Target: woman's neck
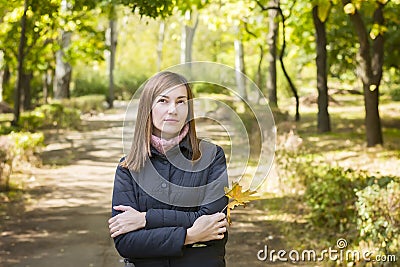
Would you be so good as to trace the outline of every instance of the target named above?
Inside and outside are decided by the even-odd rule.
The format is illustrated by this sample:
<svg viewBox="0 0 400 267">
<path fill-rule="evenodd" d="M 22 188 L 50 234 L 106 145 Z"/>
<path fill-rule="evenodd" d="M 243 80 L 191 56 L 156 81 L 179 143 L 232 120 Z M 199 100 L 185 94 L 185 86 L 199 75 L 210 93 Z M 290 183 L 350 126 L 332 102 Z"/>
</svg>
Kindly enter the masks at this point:
<svg viewBox="0 0 400 267">
<path fill-rule="evenodd" d="M 153 133 L 152 137 L 151 138 L 151 144 L 160 152 L 164 154 L 165 152 L 174 146 L 180 143 L 182 140 L 187 134 L 189 130 L 189 126 L 190 125 L 186 124 L 177 136 L 173 136 L 169 139 L 165 139 L 163 134 L 159 136 L 158 136 Z"/>
</svg>

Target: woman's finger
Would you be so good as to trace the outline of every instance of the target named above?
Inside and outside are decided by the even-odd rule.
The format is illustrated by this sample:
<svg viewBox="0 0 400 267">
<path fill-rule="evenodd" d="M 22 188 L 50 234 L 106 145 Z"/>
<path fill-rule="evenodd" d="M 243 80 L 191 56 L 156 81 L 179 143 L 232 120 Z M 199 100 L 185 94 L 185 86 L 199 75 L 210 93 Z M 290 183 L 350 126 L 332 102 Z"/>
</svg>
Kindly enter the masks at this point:
<svg viewBox="0 0 400 267">
<path fill-rule="evenodd" d="M 121 234 L 120 231 L 121 230 L 119 230 L 115 231 L 115 232 L 111 234 L 112 239 L 113 238 Z"/>
<path fill-rule="evenodd" d="M 225 218 L 225 214 L 223 213 L 219 213 L 221 212 L 217 213 L 214 214 L 216 221 L 220 221 L 224 219 Z"/>
<path fill-rule="evenodd" d="M 112 227 L 114 228 L 110 228 L 110 234 L 112 234 L 119 230 L 118 227 Z"/>
<path fill-rule="evenodd" d="M 223 234 L 218 234 L 217 237 L 217 239 L 223 239 L 224 238 L 224 234 L 222 233 Z"/>
<path fill-rule="evenodd" d="M 116 210 L 121 211 L 125 211 L 132 210 L 133 208 L 129 206 L 119 205 L 118 206 L 114 206 L 113 209 Z"/>
<path fill-rule="evenodd" d="M 110 229 L 117 226 L 118 225 L 119 225 L 118 221 L 115 221 L 115 222 L 109 225 L 109 227 Z"/>
<path fill-rule="evenodd" d="M 116 219 L 117 218 L 113 217 L 109 219 L 108 222 L 109 224 L 113 223 Z"/>
<path fill-rule="evenodd" d="M 225 221 L 221 221 L 216 224 L 216 225 L 218 228 L 225 227 L 227 226 L 227 222 Z"/>
<path fill-rule="evenodd" d="M 222 228 L 218 228 L 217 232 L 219 233 L 217 234 L 222 234 L 226 232 L 226 227 L 220 227 Z"/>
</svg>

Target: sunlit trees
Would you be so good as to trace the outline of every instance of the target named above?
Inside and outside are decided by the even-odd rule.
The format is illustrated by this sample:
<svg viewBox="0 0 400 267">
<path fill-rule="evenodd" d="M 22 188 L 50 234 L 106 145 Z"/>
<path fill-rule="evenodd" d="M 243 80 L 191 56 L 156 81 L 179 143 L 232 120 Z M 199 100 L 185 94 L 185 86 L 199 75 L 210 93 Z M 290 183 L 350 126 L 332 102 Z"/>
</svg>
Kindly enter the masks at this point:
<svg viewBox="0 0 400 267">
<path fill-rule="evenodd" d="M 143 77 L 166 66 L 194 60 L 209 60 L 230 65 L 254 79 L 262 91 L 269 96 L 270 105 L 278 105 L 278 94 L 285 94 L 285 88 L 289 88 L 296 99 L 296 119 L 299 119 L 299 99 L 310 86 L 316 88 L 318 108 L 317 125 L 319 133 L 331 130 L 328 109 L 328 88 L 355 87 L 357 76 L 362 83 L 365 102 L 367 142 L 370 147 L 383 142 L 379 113 L 379 87 L 387 69 L 391 75 L 399 74 L 399 39 L 397 17 L 400 4 L 398 0 L 343 1 L 335 0 L 293 1 L 281 0 L 211 1 L 195 0 L 179 1 L 111 0 L 93 1 L 74 0 L 14 1 L 9 3 L 4 0 L 0 0 L 0 91 L 9 104 L 14 104 L 16 119 L 19 111 L 45 102 L 48 96 L 61 99 L 70 96 L 69 87 L 75 90 L 72 94 L 78 95 L 78 80 L 85 76 L 85 72 L 73 73 L 71 68 L 80 68 L 101 76 L 95 81 L 101 83 L 101 90 L 85 91 L 81 94 L 94 91 L 106 95 L 111 108 L 115 96 L 120 97 L 121 88 L 119 82 L 122 78 L 124 84 L 129 84 L 131 77 L 136 77 L 134 83 L 139 83 Z M 120 30 L 120 45 L 127 46 L 121 57 L 116 56 L 117 35 L 115 30 L 118 19 L 122 26 Z M 236 82 L 241 95 L 252 95 L 239 78 Z M 385 78 L 385 86 L 390 82 L 396 85 L 396 79 Z M 9 97 L 13 85 L 19 90 L 13 88 L 17 98 Z M 108 73 L 108 93 L 106 89 L 106 73 Z M 107 58 L 107 72 L 104 63 L 105 54 Z M 42 83 L 43 90 L 38 90 L 38 83 Z M 281 64 L 281 68 L 276 67 L 277 58 Z M 24 2 L 28 8 L 24 13 Z M 132 44 L 126 41 L 136 39 Z M 23 20 L 26 26 L 23 32 Z"/>
</svg>

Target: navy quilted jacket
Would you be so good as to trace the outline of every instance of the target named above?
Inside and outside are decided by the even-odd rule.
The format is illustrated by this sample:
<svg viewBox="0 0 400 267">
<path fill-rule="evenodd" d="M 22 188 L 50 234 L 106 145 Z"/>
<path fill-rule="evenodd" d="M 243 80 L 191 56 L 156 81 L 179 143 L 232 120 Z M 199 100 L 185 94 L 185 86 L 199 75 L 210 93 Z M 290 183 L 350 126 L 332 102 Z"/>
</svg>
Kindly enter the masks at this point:
<svg viewBox="0 0 400 267">
<path fill-rule="evenodd" d="M 125 205 L 130 206 L 139 211 L 146 212 L 146 224 L 145 228 L 118 236 L 114 238 L 115 247 L 121 256 L 133 263 L 135 267 L 148 266 L 166 266 L 181 267 L 188 266 L 192 267 L 201 266 L 213 267 L 225 266 L 225 245 L 227 241 L 227 232 L 223 240 L 214 240 L 194 245 L 184 245 L 186 234 L 186 229 L 192 226 L 195 220 L 202 215 L 219 212 L 228 204 L 228 199 L 224 195 L 223 187 L 228 185 L 225 155 L 221 147 L 206 142 L 202 142 L 206 146 L 201 146 L 203 167 L 195 164 L 188 167 L 178 166 L 191 156 L 191 149 L 187 137 L 179 145 L 168 151 L 166 156 L 151 148 L 152 156 L 143 169 L 138 173 L 134 173 L 125 168 L 118 166 L 116 171 L 113 191 L 112 206 Z M 112 210 L 112 216 L 118 215 L 119 211 Z M 197 191 L 186 192 L 185 188 L 191 188 Z M 200 187 L 208 184 L 208 188 Z M 180 191 L 183 187 L 184 192 Z"/>
</svg>

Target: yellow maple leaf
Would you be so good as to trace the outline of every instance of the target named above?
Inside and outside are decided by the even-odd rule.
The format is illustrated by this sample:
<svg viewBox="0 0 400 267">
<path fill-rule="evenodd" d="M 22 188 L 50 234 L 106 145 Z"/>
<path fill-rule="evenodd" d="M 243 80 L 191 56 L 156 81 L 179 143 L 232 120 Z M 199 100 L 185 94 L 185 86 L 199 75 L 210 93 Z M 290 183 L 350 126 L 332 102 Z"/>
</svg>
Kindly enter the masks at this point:
<svg viewBox="0 0 400 267">
<path fill-rule="evenodd" d="M 225 194 L 229 199 L 233 199 L 228 204 L 222 211 L 226 209 L 227 209 L 227 220 L 229 224 L 231 224 L 230 211 L 235 207 L 241 205 L 246 205 L 244 204 L 251 202 L 249 201 L 260 199 L 259 195 L 258 197 L 253 195 L 258 192 L 254 191 L 250 191 L 249 189 L 245 191 L 242 191 L 242 186 L 238 183 L 236 182 L 232 184 L 232 188 L 224 187 L 225 193 Z"/>
</svg>

